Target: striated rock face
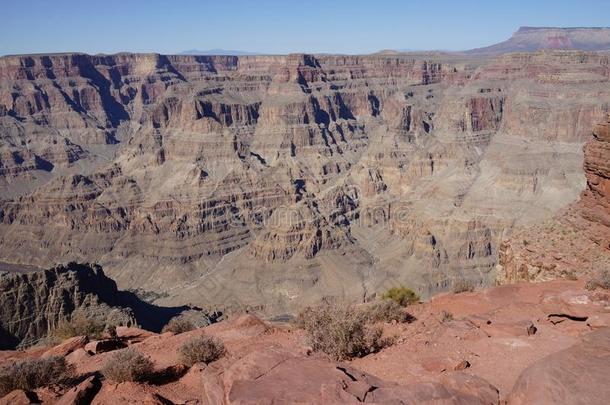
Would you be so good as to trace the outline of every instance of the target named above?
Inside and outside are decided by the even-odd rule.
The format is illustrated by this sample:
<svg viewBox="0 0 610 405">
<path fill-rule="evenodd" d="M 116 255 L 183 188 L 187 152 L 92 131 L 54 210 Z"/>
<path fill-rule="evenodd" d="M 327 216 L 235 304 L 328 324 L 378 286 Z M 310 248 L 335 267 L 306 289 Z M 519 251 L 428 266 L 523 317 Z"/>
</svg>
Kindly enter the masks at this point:
<svg viewBox="0 0 610 405">
<path fill-rule="evenodd" d="M 584 167 L 587 180 L 587 187 L 582 195 L 580 203 L 583 217 L 589 221 L 599 223 L 610 228 L 610 115 L 608 115 L 607 121 L 596 126 L 593 132 L 593 139 L 587 142 L 584 151 Z M 605 248 L 610 248 L 606 242 Z"/>
<path fill-rule="evenodd" d="M 133 294 L 118 290 L 114 281 L 105 276 L 100 266 L 93 266 L 71 263 L 65 266 L 59 266 L 51 269 L 24 273 L 0 272 L 0 293 L 2 297 L 0 313 L 1 349 L 8 349 L 17 345 L 26 346 L 34 344 L 62 321 L 70 319 L 74 313 L 81 313 L 87 317 L 101 322 L 128 326 L 140 323 L 151 329 L 159 329 L 167 319 L 182 309 L 159 308 L 141 301 Z"/>
<path fill-rule="evenodd" d="M 593 125 L 607 113 L 610 100 L 608 55 L 582 52 L 541 52 L 488 58 L 429 54 L 350 56 L 316 55 L 258 56 L 169 56 L 153 54 L 8 56 L 0 58 L 0 261 L 46 267 L 68 260 L 100 263 L 121 287 L 160 292 L 160 303 L 189 302 L 199 305 L 267 306 L 266 311 L 280 313 L 329 296 L 363 299 L 396 283 L 409 285 L 425 296 L 447 288 L 459 277 L 483 284 L 492 282 L 501 241 L 517 227 L 542 221 L 576 199 L 583 186 L 581 145 Z"/>
<path fill-rule="evenodd" d="M 498 54 L 512 52 L 528 52 L 546 49 L 556 50 L 557 49 L 575 49 L 591 51 L 610 50 L 610 28 L 604 27 L 578 27 L 570 28 L 548 27 L 520 27 L 518 31 L 514 33 L 511 38 L 503 42 L 487 47 L 470 50 L 468 53 L 475 54 Z"/>
<path fill-rule="evenodd" d="M 500 248 L 498 281 L 502 283 L 520 281 L 538 281 L 561 277 L 571 277 L 602 269 L 607 269 L 610 265 L 610 114 L 605 121 L 595 126 L 591 139 L 584 146 L 584 168 L 587 181 L 586 189 L 582 192 L 580 200 L 569 207 L 548 223 L 519 232 L 512 238 L 502 243 Z"/>
</svg>

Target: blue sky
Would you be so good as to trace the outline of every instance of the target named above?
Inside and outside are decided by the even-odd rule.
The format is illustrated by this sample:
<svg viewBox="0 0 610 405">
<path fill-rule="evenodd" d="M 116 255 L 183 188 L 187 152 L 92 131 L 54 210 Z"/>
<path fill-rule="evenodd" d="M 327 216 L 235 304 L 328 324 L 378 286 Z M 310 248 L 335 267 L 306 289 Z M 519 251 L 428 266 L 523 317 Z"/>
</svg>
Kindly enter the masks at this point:
<svg viewBox="0 0 610 405">
<path fill-rule="evenodd" d="M 610 26 L 610 0 L 474 1 L 416 0 L 394 1 L 390 0 L 264 1 L 215 0 L 211 1 L 97 0 L 3 0 L 0 4 L 0 54 L 35 53 L 74 51 L 93 53 L 111 53 L 123 51 L 173 53 L 195 48 L 202 50 L 216 48 L 273 53 L 306 52 L 364 53 L 387 49 L 435 49 L 458 50 L 488 45 L 506 39 L 520 26 Z"/>
</svg>

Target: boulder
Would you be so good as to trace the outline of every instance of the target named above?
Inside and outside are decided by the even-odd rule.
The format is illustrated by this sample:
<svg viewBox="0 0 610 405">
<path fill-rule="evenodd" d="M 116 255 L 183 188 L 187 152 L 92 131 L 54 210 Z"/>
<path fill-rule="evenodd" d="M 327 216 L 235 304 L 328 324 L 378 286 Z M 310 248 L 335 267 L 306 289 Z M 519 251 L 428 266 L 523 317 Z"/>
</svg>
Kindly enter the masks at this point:
<svg viewBox="0 0 610 405">
<path fill-rule="evenodd" d="M 101 387 L 101 383 L 97 377 L 94 375 L 89 377 L 75 387 L 66 392 L 56 403 L 56 405 L 89 405 Z"/>
<path fill-rule="evenodd" d="M 42 357 L 59 356 L 64 357 L 78 349 L 84 347 L 88 342 L 88 338 L 85 336 L 77 336 L 68 339 L 56 346 L 50 349 L 43 353 Z"/>
<path fill-rule="evenodd" d="M 120 349 L 127 347 L 125 343 L 120 340 L 116 339 L 107 339 L 103 340 L 93 341 L 86 344 L 84 348 L 86 352 L 93 355 Z"/>
<path fill-rule="evenodd" d="M 5 396 L 0 399 L 0 405 L 22 405 L 35 404 L 40 403 L 35 393 L 18 389 L 11 392 Z"/>
<path fill-rule="evenodd" d="M 508 405 L 543 404 L 569 404 L 606 405 L 610 396 L 610 328 L 604 328 L 586 335 L 580 342 L 567 349 L 550 355 L 536 362 L 524 370 L 519 377 L 507 399 Z"/>
</svg>

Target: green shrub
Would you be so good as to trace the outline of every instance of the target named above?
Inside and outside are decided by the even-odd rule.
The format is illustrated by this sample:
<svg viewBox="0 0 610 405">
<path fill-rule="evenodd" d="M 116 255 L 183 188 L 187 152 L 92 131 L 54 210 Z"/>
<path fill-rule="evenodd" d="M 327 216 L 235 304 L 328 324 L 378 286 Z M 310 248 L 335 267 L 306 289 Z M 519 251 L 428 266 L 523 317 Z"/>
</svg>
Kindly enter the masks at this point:
<svg viewBox="0 0 610 405">
<path fill-rule="evenodd" d="M 117 383 L 129 381 L 143 381 L 152 377 L 154 373 L 154 363 L 133 348 L 126 348 L 118 351 L 111 356 L 106 362 L 101 371 L 105 377 Z"/>
<path fill-rule="evenodd" d="M 349 359 L 355 357 L 360 357 L 376 351 L 389 344 L 381 338 L 382 328 L 367 326 L 368 318 L 366 312 L 349 305 L 323 304 L 318 306 L 306 308 L 297 316 L 296 323 L 305 330 L 313 350 L 323 352 L 337 360 Z"/>
<path fill-rule="evenodd" d="M 25 360 L 4 366 L 0 370 L 0 397 L 4 396 L 15 389 L 32 390 L 40 387 L 66 383 L 74 375 L 74 367 L 68 364 L 63 357 L 50 357 L 46 358 Z"/>
<path fill-rule="evenodd" d="M 196 328 L 194 324 L 186 319 L 181 317 L 174 317 L 163 327 L 162 332 L 171 332 L 175 334 L 178 334 L 194 330 Z"/>
<path fill-rule="evenodd" d="M 182 363 L 190 367 L 194 364 L 201 362 L 207 364 L 220 358 L 225 352 L 224 344 L 219 339 L 204 335 L 199 337 L 191 339 L 181 346 L 179 350 Z"/>
<path fill-rule="evenodd" d="M 390 289 L 382 295 L 382 299 L 389 299 L 394 301 L 400 305 L 405 306 L 418 302 L 420 298 L 415 292 L 410 289 L 403 286 L 398 287 L 394 287 Z"/>
</svg>

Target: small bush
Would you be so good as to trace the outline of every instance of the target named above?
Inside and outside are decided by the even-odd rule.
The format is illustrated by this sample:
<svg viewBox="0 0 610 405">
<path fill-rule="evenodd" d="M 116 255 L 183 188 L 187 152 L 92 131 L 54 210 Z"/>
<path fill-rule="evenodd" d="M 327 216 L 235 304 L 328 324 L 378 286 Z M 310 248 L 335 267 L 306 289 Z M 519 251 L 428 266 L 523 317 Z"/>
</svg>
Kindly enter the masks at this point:
<svg viewBox="0 0 610 405">
<path fill-rule="evenodd" d="M 364 309 L 365 314 L 370 322 L 389 322 L 393 321 L 400 322 L 405 322 L 409 316 L 401 305 L 394 301 L 389 299 L 383 299 L 385 300 L 378 301 L 370 305 Z"/>
<path fill-rule="evenodd" d="M 453 314 L 447 311 L 443 310 L 441 314 L 441 322 L 444 323 L 451 321 L 454 319 Z"/>
<path fill-rule="evenodd" d="M 402 306 L 406 306 L 413 303 L 419 302 L 420 298 L 415 292 L 408 288 L 402 286 L 400 287 L 394 287 L 390 289 L 382 295 L 382 299 L 389 299 L 394 301 Z"/>
<path fill-rule="evenodd" d="M 457 294 L 465 292 L 473 292 L 475 288 L 474 284 L 472 282 L 462 279 L 458 279 L 460 280 L 456 280 L 453 284 L 453 293 Z"/>
<path fill-rule="evenodd" d="M 365 311 L 360 311 L 352 306 L 324 304 L 313 308 L 307 308 L 298 315 L 296 323 L 306 331 L 313 350 L 324 352 L 336 360 L 340 360 L 363 356 L 376 351 L 388 344 L 381 339 L 381 328 L 375 328 L 367 325 L 368 317 Z"/>
<path fill-rule="evenodd" d="M 120 350 L 113 354 L 106 362 L 101 371 L 105 377 L 117 383 L 129 381 L 142 381 L 146 380 L 152 376 L 154 372 L 154 365 L 152 361 L 141 354 L 134 349 L 129 348 Z"/>
<path fill-rule="evenodd" d="M 86 336 L 92 339 L 96 339 L 100 338 L 105 328 L 105 324 L 102 322 L 88 318 L 82 313 L 78 312 L 78 313 L 73 314 L 70 320 L 61 321 L 57 327 L 50 332 L 50 337 L 59 340 L 63 340 L 77 336 Z"/>
<path fill-rule="evenodd" d="M 186 319 L 181 317 L 174 317 L 163 327 L 162 332 L 173 332 L 174 334 L 178 334 L 190 331 L 196 329 L 195 325 Z"/>
<path fill-rule="evenodd" d="M 214 361 L 220 358 L 225 352 L 224 344 L 218 339 L 204 335 L 190 340 L 180 347 L 179 351 L 182 363 L 190 367 L 194 364 L 201 362 L 206 364 Z"/>
<path fill-rule="evenodd" d="M 62 384 L 66 382 L 73 376 L 74 370 L 73 366 L 67 364 L 63 357 L 50 357 L 42 359 L 32 359 L 22 361 L 0 368 L 0 397 L 4 396 L 15 389 L 32 390 L 44 386 L 48 386 L 56 384 Z"/>
<path fill-rule="evenodd" d="M 596 281 L 593 279 L 588 279 L 585 283 L 584 287 L 586 290 L 593 291 L 593 290 L 597 289 L 598 285 Z"/>
<path fill-rule="evenodd" d="M 599 287 L 603 289 L 610 290 L 610 271 L 605 269 L 599 271 L 591 278 L 585 283 L 585 288 L 589 290 L 594 290 Z"/>
</svg>

